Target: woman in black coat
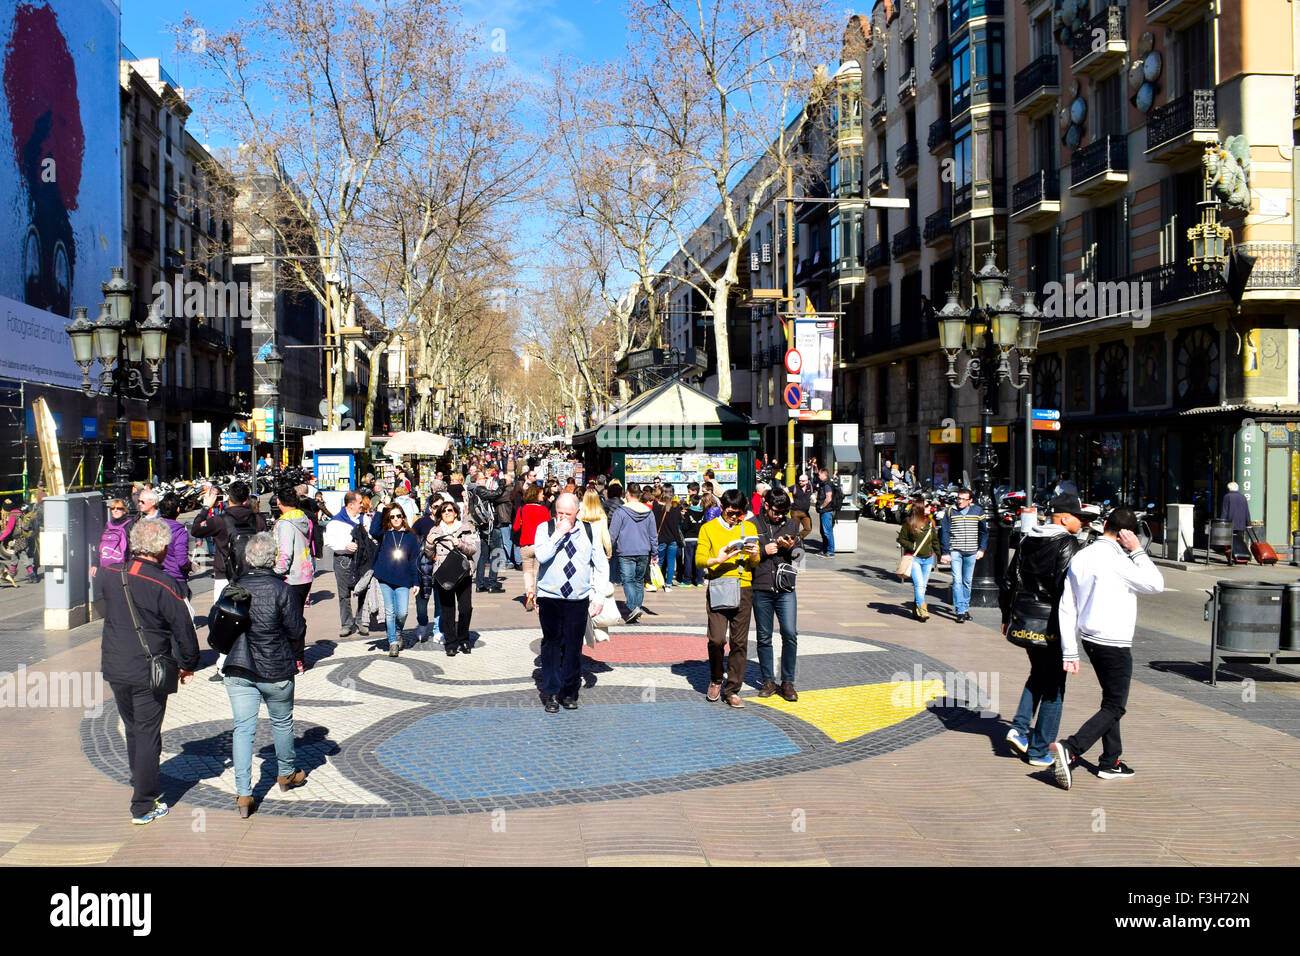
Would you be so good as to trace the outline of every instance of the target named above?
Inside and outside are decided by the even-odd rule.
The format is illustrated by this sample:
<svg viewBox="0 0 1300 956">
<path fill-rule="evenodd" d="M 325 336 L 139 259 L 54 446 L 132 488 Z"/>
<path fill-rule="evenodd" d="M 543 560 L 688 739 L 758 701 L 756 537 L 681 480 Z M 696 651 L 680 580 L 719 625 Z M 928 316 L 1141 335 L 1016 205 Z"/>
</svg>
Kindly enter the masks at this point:
<svg viewBox="0 0 1300 956">
<path fill-rule="evenodd" d="M 239 816 L 246 819 L 253 809 L 251 770 L 254 740 L 260 707 L 265 702 L 271 722 L 278 765 L 277 782 L 283 792 L 305 783 L 305 771 L 297 769 L 293 730 L 293 704 L 297 667 L 292 640 L 302 627 L 302 613 L 287 584 L 274 571 L 277 549 L 275 537 L 266 531 L 253 536 L 246 545 L 245 563 L 249 570 L 235 582 L 251 595 L 248 631 L 236 639 L 225 661 L 224 682 L 231 703 L 234 720 L 232 751 Z"/>
</svg>

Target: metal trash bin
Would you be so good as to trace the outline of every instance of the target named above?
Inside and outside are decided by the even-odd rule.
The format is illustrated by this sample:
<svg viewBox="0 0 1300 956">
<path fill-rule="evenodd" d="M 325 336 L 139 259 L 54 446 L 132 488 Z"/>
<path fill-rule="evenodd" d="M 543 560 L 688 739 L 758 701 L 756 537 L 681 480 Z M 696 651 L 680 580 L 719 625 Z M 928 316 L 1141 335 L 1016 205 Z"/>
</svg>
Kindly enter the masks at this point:
<svg viewBox="0 0 1300 956">
<path fill-rule="evenodd" d="M 1284 585 L 1283 613 L 1279 649 L 1287 651 L 1300 651 L 1300 583 L 1293 583 Z"/>
<path fill-rule="evenodd" d="M 1279 652 L 1283 625 L 1284 587 L 1282 583 L 1221 581 L 1217 582 L 1212 597 L 1211 685 L 1217 685 L 1217 670 L 1220 652 L 1274 656 Z"/>
</svg>

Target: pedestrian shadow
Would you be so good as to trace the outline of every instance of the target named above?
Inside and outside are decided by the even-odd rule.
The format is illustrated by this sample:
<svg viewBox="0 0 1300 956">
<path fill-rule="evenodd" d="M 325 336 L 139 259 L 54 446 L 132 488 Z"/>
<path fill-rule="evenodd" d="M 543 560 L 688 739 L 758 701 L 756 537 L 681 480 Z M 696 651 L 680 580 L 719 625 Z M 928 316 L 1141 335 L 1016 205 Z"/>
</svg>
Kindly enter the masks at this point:
<svg viewBox="0 0 1300 956">
<path fill-rule="evenodd" d="M 313 603 L 318 602 L 330 601 L 336 597 L 336 592 L 329 590 L 323 590 L 321 591 L 313 591 L 309 594 L 309 598 Z"/>
<path fill-rule="evenodd" d="M 912 613 L 907 606 L 892 603 L 878 602 L 868 602 L 867 608 L 881 614 L 892 616 L 903 617 L 909 619 L 913 619 Z"/>
<path fill-rule="evenodd" d="M 233 720 L 215 735 L 185 742 L 177 755 L 160 765 L 160 785 L 166 802 L 175 806 L 194 787 L 222 776 L 230 765 L 233 752 Z M 330 729 L 317 725 L 295 727 L 295 768 L 306 771 L 308 775 L 328 762 L 328 758 L 341 752 L 338 743 L 329 737 Z M 253 796 L 259 803 L 277 782 L 278 764 L 270 720 L 259 719 L 253 743 Z"/>
<path fill-rule="evenodd" d="M 711 681 L 710 667 L 707 659 L 700 661 L 687 661 L 672 665 L 669 670 L 675 675 L 684 678 L 692 689 L 699 693 L 705 693 Z"/>
<path fill-rule="evenodd" d="M 306 668 L 309 669 L 318 663 L 333 656 L 337 649 L 337 642 L 333 640 L 323 640 L 312 643 L 306 647 L 304 656 Z"/>
</svg>

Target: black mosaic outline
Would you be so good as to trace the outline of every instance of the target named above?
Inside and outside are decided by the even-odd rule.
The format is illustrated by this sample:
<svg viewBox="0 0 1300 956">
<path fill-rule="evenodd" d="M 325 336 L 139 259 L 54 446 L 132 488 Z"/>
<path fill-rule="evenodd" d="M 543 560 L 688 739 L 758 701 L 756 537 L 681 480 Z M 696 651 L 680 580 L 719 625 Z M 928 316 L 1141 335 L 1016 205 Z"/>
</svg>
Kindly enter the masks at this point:
<svg viewBox="0 0 1300 956">
<path fill-rule="evenodd" d="M 300 766 L 310 771 L 328 759 L 340 772 L 373 795 L 389 801 L 388 805 L 344 804 L 327 801 L 260 801 L 274 781 L 275 762 L 269 721 L 260 721 L 254 743 L 254 794 L 259 800 L 258 812 L 274 816 L 331 819 L 362 819 L 449 815 L 593 803 L 757 781 L 843 765 L 901 749 L 977 718 L 979 706 L 960 701 L 931 707 L 903 721 L 840 745 L 812 725 L 780 710 L 750 702 L 748 707 L 780 729 L 800 749 L 799 753 L 651 780 L 623 782 L 595 787 L 465 799 L 443 799 L 395 774 L 378 760 L 376 749 L 396 734 L 431 714 L 467 707 L 540 707 L 537 691 L 527 690 L 479 694 L 470 697 L 434 699 L 357 681 L 358 690 L 369 686 L 375 696 L 418 701 L 423 705 L 388 717 L 350 738 L 346 752 L 328 738 L 328 728 L 294 721 Z M 812 633 L 880 648 L 856 658 L 852 683 L 880 682 L 902 671 L 910 676 L 918 663 L 924 672 L 959 673 L 956 669 L 924 654 L 874 639 L 818 631 Z M 117 710 L 110 697 L 100 717 L 83 719 L 80 729 L 82 749 L 92 766 L 116 780 L 127 779 L 125 741 L 116 733 Z M 164 751 L 184 753 L 210 762 L 219 776 L 229 759 L 231 724 L 226 720 L 187 725 L 164 734 Z M 205 808 L 230 809 L 230 794 L 202 782 L 178 778 L 166 773 L 166 762 L 159 778 L 169 801 Z M 626 703 L 629 694 L 640 694 L 637 685 L 612 687 L 588 686 L 581 695 L 584 703 Z M 708 682 L 707 661 L 688 661 L 669 666 L 688 683 Z M 703 700 L 699 690 L 656 687 L 656 700 Z M 423 681 L 438 683 L 433 664 L 399 657 Z M 822 655 L 800 661 L 801 682 L 808 669 L 838 669 Z M 340 660 L 330 673 L 354 662 L 365 665 L 369 658 Z M 548 719 L 574 719 L 565 711 Z M 665 663 L 629 665 L 618 666 L 665 667 Z M 828 675 L 826 680 L 842 680 L 849 675 Z"/>
</svg>

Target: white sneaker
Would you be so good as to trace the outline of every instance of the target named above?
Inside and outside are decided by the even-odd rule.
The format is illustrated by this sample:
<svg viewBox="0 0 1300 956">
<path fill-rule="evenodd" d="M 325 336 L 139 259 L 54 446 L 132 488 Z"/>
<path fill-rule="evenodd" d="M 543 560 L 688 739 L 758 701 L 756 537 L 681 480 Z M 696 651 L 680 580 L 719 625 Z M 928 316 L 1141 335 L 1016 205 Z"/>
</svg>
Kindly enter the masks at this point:
<svg viewBox="0 0 1300 956">
<path fill-rule="evenodd" d="M 671 592 L 673 589 L 672 585 L 665 585 L 664 590 L 666 592 Z"/>
<path fill-rule="evenodd" d="M 433 640 L 440 644 L 445 644 L 444 635 L 440 632 L 433 632 Z"/>
<path fill-rule="evenodd" d="M 420 625 L 417 629 L 417 634 L 416 636 L 417 642 L 424 642 L 427 638 L 428 625 Z"/>
</svg>

